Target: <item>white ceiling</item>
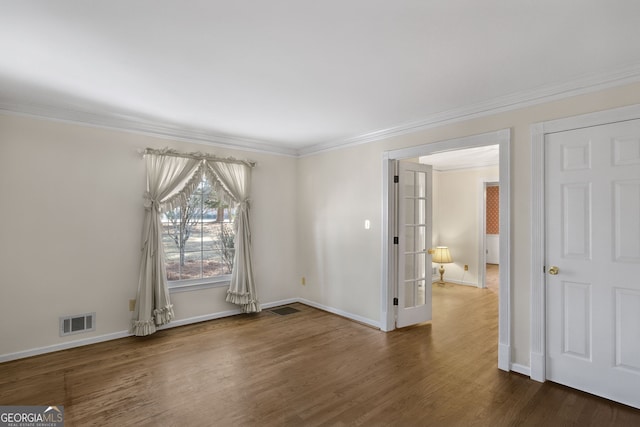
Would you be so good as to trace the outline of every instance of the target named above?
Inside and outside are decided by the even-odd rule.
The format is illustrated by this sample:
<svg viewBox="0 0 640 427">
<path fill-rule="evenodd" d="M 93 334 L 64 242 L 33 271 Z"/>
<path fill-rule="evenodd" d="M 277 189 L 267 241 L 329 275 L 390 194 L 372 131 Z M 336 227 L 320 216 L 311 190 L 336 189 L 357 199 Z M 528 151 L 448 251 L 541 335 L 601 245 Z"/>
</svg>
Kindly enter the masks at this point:
<svg viewBox="0 0 640 427">
<path fill-rule="evenodd" d="M 295 155 L 349 143 L 361 142 L 427 125 L 495 111 L 578 91 L 640 80 L 640 1 L 634 0 L 430 0 L 275 0 L 263 1 L 177 0 L 97 1 L 75 0 L 0 0 L 0 109 L 158 133 Z"/>
<path fill-rule="evenodd" d="M 494 166 L 499 166 L 499 145 L 491 145 L 437 153 L 420 157 L 419 162 L 423 164 L 431 165 L 435 171 L 445 171 Z"/>
</svg>

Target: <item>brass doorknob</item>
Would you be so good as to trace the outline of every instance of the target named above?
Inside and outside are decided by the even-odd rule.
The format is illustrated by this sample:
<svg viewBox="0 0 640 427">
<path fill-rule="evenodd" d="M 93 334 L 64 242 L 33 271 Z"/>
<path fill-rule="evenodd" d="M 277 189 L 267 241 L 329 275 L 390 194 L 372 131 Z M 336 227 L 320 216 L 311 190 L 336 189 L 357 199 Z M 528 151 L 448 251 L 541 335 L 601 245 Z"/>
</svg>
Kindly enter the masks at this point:
<svg viewBox="0 0 640 427">
<path fill-rule="evenodd" d="M 559 272 L 559 268 L 557 266 L 553 266 L 549 268 L 549 274 L 552 275 L 557 275 Z"/>
</svg>

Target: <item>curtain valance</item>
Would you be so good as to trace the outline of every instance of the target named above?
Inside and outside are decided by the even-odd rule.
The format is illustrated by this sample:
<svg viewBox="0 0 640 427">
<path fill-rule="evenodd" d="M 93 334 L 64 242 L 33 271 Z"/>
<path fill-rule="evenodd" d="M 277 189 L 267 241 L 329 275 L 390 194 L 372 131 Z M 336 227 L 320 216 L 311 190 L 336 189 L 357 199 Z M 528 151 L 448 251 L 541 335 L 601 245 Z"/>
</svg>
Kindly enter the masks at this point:
<svg viewBox="0 0 640 427">
<path fill-rule="evenodd" d="M 256 162 L 245 160 L 236 159 L 232 157 L 227 157 L 225 158 L 205 153 L 196 152 L 188 153 L 183 153 L 176 150 L 167 148 L 161 149 L 146 148 L 142 153 L 144 155 L 151 154 L 171 157 L 175 157 L 214 162 L 219 163 L 228 163 L 245 165 L 251 168 L 256 167 Z"/>
</svg>

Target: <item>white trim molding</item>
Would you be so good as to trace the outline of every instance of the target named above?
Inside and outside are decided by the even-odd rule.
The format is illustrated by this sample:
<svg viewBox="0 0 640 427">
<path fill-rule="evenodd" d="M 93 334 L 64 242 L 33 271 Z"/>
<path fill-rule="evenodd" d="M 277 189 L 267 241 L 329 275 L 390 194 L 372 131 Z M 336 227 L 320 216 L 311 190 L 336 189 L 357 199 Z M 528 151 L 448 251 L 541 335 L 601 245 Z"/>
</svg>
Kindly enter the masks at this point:
<svg viewBox="0 0 640 427">
<path fill-rule="evenodd" d="M 294 149 L 284 147 L 277 143 L 214 133 L 209 131 L 188 128 L 184 126 L 172 125 L 155 120 L 148 120 L 134 116 L 126 116 L 108 112 L 98 112 L 83 111 L 59 107 L 22 103 L 12 103 L 0 100 L 0 113 L 18 115 L 112 130 L 130 132 L 165 139 L 175 140 L 216 147 L 245 151 L 297 157 L 299 152 Z"/>
<path fill-rule="evenodd" d="M 511 312 L 510 233 L 511 229 L 510 200 L 510 159 L 511 129 L 503 129 L 497 131 L 436 142 L 402 149 L 383 152 L 382 157 L 382 215 L 383 221 L 382 234 L 381 303 L 380 325 L 383 331 L 392 331 L 395 327 L 393 301 L 392 270 L 389 266 L 391 259 L 390 237 L 391 217 L 390 184 L 391 178 L 390 165 L 396 160 L 418 157 L 443 152 L 490 145 L 499 145 L 499 180 L 500 190 L 499 194 L 500 214 L 500 258 L 499 321 L 498 359 L 498 368 L 507 371 L 511 370 Z"/>
<path fill-rule="evenodd" d="M 543 271 L 545 264 L 545 151 L 545 136 L 549 134 L 612 123 L 640 119 L 640 104 L 623 107 L 538 123 L 531 125 L 531 205 L 532 209 L 531 228 L 531 277 L 530 350 L 531 378 L 542 382 L 546 380 L 546 360 L 547 356 L 546 339 L 546 279 Z"/>
<path fill-rule="evenodd" d="M 530 354 L 531 378 L 537 381 L 542 381 L 546 380 L 544 359 L 546 354 L 545 330 L 546 319 L 544 311 L 545 303 L 545 292 L 543 267 L 544 263 L 544 218 L 544 126 L 540 124 L 532 125 L 532 151 L 531 155 L 532 169 L 531 210 L 532 214 L 531 241 L 531 314 L 530 335 L 531 339 Z M 542 286 L 534 286 L 534 284 L 542 284 Z"/>
<path fill-rule="evenodd" d="M 29 357 L 63 350 L 88 345 L 113 340 L 127 337 L 131 335 L 129 331 L 120 331 L 113 333 L 76 340 L 69 341 L 62 343 L 41 347 L 26 350 L 13 353 L 5 354 L 0 355 L 0 363 Z"/>
<path fill-rule="evenodd" d="M 7 354 L 0 354 L 0 363 L 58 351 L 103 342 L 133 336 L 128 330 L 108 334 L 81 339 L 69 341 L 62 343 L 45 346 Z M 262 311 L 275 307 L 296 303 L 300 303 L 376 328 L 380 328 L 379 322 L 334 308 L 326 306 L 301 298 L 290 298 L 261 304 Z M 158 328 L 158 330 L 163 330 L 216 319 L 242 314 L 239 308 L 230 310 L 182 319 L 175 320 Z"/>
<path fill-rule="evenodd" d="M 500 234 L 499 241 L 499 258 L 500 262 L 499 277 L 499 345 L 501 350 L 498 357 L 498 368 L 506 371 L 510 370 L 511 358 L 511 253 L 511 209 L 510 205 L 511 183 L 510 167 L 511 161 L 510 147 L 511 143 L 511 133 L 509 128 L 498 132 L 499 152 L 500 163 L 499 170 L 499 212 L 500 221 L 499 230 Z"/>
<path fill-rule="evenodd" d="M 584 75 L 560 84 L 548 85 L 537 89 L 522 91 L 457 108 L 432 114 L 419 120 L 403 123 L 387 128 L 370 131 L 362 134 L 330 141 L 323 141 L 299 149 L 288 147 L 282 141 L 265 141 L 218 133 L 214 131 L 190 128 L 177 124 L 172 125 L 155 118 L 114 112 L 94 107 L 82 110 L 77 106 L 46 105 L 18 100 L 9 101 L 0 99 L 0 113 L 21 115 L 97 127 L 143 134 L 161 138 L 240 150 L 296 157 L 306 156 L 367 143 L 473 119 L 492 115 L 633 83 L 640 82 L 640 64 L 632 64 L 626 67 L 595 74 Z"/>
<path fill-rule="evenodd" d="M 453 279 L 450 278 L 445 276 L 446 282 L 460 285 L 478 288 L 482 288 L 479 282 L 475 282 L 465 281 Z M 437 276 L 432 277 L 432 283 L 439 281 L 439 275 Z"/>
<path fill-rule="evenodd" d="M 519 364 L 513 363 L 511 366 L 511 371 L 527 376 L 530 376 L 530 368 L 527 366 Z"/>
<path fill-rule="evenodd" d="M 351 313 L 335 308 L 321 304 L 303 298 L 299 298 L 295 301 L 305 305 L 325 311 L 330 313 L 335 314 L 348 319 L 373 327 L 377 329 L 381 329 L 381 325 L 380 322 L 361 316 Z"/>
<path fill-rule="evenodd" d="M 532 90 L 523 91 L 458 108 L 434 114 L 417 121 L 413 121 L 388 128 L 377 130 L 356 136 L 322 143 L 303 148 L 298 151 L 299 156 L 306 156 L 336 149 L 358 145 L 438 127 L 472 119 L 479 118 L 580 95 L 640 81 L 640 64 L 634 64 L 625 68 L 598 74 L 585 75 L 564 83 L 554 85 L 550 85 Z"/>
</svg>

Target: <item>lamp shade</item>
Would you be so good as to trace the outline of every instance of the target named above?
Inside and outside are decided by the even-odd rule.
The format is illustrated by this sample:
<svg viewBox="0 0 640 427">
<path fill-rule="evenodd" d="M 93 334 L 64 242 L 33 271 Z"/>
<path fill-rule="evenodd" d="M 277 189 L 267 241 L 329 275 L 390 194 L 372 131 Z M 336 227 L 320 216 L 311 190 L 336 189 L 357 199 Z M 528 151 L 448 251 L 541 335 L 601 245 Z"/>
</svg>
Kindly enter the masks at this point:
<svg viewBox="0 0 640 427">
<path fill-rule="evenodd" d="M 450 253 L 449 248 L 445 246 L 439 246 L 434 250 L 432 258 L 432 262 L 437 263 L 443 264 L 446 263 L 451 263 L 452 259 Z"/>
</svg>

